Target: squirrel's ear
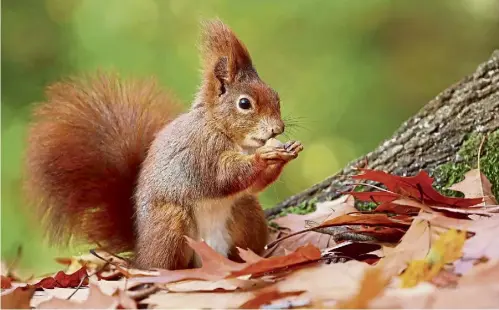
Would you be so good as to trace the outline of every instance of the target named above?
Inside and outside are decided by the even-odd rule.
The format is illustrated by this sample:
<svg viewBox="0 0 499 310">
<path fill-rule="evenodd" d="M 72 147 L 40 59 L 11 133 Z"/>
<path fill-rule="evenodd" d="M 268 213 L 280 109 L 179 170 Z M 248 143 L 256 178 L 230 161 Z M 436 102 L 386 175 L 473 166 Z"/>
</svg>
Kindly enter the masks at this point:
<svg viewBox="0 0 499 310">
<path fill-rule="evenodd" d="M 254 71 L 250 56 L 245 46 L 236 36 L 229 27 L 219 20 L 212 20 L 214 21 L 205 22 L 203 26 L 204 30 L 202 40 L 202 47 L 203 69 L 206 79 L 216 78 L 223 88 L 224 87 L 236 80 L 238 75 L 246 71 Z"/>
</svg>

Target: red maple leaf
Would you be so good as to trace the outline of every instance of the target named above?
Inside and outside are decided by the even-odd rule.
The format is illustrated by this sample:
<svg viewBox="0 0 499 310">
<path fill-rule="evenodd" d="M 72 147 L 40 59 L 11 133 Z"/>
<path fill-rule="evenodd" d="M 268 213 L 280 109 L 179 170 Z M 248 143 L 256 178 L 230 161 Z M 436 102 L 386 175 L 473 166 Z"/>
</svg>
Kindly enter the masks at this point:
<svg viewBox="0 0 499 310">
<path fill-rule="evenodd" d="M 483 198 L 464 198 L 448 197 L 441 194 L 434 189 L 432 185 L 434 179 L 429 176 L 425 171 L 421 171 L 418 175 L 411 177 L 403 177 L 390 174 L 382 171 L 367 169 L 359 169 L 365 173 L 351 177 L 354 179 L 363 180 L 370 180 L 384 184 L 388 191 L 358 192 L 348 192 L 356 198 L 363 201 L 390 202 L 403 197 L 412 199 L 429 206 L 436 206 L 458 208 L 464 208 L 474 206 L 482 202 Z"/>
<path fill-rule="evenodd" d="M 56 288 L 69 288 L 78 287 L 83 278 L 82 285 L 88 285 L 88 275 L 85 267 L 84 266 L 72 274 L 67 274 L 60 270 L 55 276 L 51 277 L 47 277 L 32 285 L 37 288 L 51 289 Z"/>
</svg>

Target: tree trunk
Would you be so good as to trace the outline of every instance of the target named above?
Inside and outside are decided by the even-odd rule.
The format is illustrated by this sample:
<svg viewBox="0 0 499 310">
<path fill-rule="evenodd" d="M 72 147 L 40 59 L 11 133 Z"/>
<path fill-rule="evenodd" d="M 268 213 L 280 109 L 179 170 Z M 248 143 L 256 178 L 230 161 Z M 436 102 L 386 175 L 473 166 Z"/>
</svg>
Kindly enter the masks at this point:
<svg viewBox="0 0 499 310">
<path fill-rule="evenodd" d="M 457 153 L 470 133 L 491 133 L 499 128 L 499 50 L 492 55 L 490 60 L 480 65 L 474 74 L 465 78 L 458 83 L 448 88 L 431 101 L 399 128 L 392 137 L 386 140 L 373 151 L 349 164 L 338 173 L 298 194 L 291 197 L 274 207 L 265 211 L 268 217 L 279 213 L 282 209 L 315 199 L 322 201 L 334 199 L 350 187 L 347 184 L 348 176 L 354 174 L 354 167 L 364 166 L 367 162 L 366 168 L 382 170 L 391 173 L 404 176 L 414 175 L 423 169 L 431 173 L 438 166 L 455 159 Z"/>
</svg>

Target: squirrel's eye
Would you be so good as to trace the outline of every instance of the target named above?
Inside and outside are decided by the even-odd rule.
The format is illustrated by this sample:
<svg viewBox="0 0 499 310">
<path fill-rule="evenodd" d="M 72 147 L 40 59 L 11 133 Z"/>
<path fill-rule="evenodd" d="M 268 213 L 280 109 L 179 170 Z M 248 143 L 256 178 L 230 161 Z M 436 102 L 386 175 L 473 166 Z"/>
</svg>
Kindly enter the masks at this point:
<svg viewBox="0 0 499 310">
<path fill-rule="evenodd" d="M 240 98 L 238 104 L 239 108 L 244 109 L 242 110 L 247 110 L 251 108 L 251 103 L 249 99 L 244 97 L 242 98 Z"/>
</svg>

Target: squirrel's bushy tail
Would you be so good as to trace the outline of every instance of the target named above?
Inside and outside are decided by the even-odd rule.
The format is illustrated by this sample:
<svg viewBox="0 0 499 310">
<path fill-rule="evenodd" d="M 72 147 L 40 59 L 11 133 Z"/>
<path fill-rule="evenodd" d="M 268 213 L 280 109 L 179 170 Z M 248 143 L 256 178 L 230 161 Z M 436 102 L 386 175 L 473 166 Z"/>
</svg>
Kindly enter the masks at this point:
<svg viewBox="0 0 499 310">
<path fill-rule="evenodd" d="M 47 90 L 47 101 L 39 104 L 34 108 L 33 121 L 29 128 L 25 167 L 26 173 L 24 183 L 27 196 L 45 222 L 50 241 L 54 243 L 67 243 L 72 236 L 74 241 L 96 243 L 113 251 L 127 251 L 132 249 L 135 241 L 134 212 L 134 201 L 133 197 L 140 166 L 155 135 L 179 110 L 178 105 L 165 94 L 157 89 L 153 81 L 122 81 L 115 75 L 100 75 L 65 81 L 51 85 Z"/>
</svg>

